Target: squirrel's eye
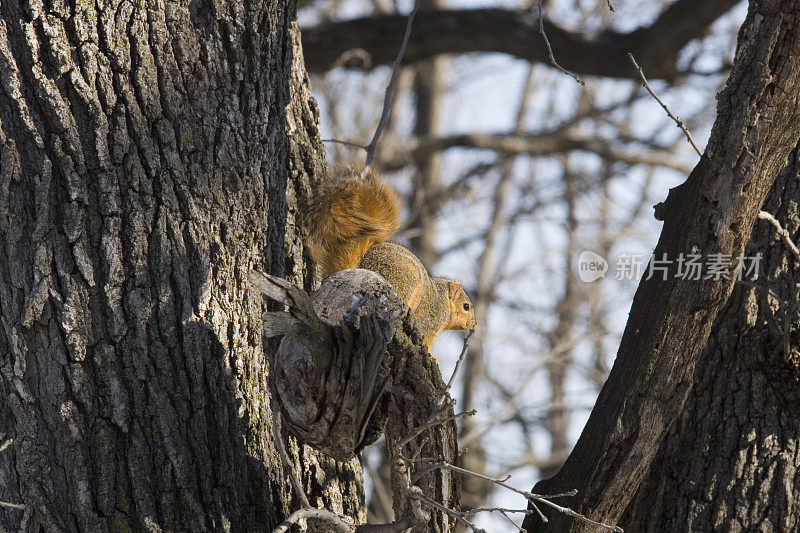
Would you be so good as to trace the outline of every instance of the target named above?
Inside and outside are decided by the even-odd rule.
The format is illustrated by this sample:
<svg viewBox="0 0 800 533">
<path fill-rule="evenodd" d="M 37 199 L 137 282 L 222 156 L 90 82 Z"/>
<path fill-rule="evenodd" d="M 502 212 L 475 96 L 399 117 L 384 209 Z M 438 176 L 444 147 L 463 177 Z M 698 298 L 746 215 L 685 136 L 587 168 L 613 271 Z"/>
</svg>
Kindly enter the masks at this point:
<svg viewBox="0 0 800 533">
<path fill-rule="evenodd" d="M 465 303 L 463 304 L 463 308 L 465 311 L 469 311 L 470 309 L 470 305 L 469 303 Z"/>
</svg>

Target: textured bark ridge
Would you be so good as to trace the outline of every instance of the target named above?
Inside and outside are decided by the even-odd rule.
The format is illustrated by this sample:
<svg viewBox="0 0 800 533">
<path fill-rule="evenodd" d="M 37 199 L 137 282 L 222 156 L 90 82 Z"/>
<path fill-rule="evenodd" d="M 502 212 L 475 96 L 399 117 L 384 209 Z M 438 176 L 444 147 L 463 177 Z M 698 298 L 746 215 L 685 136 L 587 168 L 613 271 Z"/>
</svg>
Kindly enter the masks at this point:
<svg viewBox="0 0 800 533">
<path fill-rule="evenodd" d="M 693 388 L 678 422 L 662 445 L 645 479 L 621 522 L 628 531 L 797 531 L 800 527 L 800 337 L 797 306 L 799 261 L 782 241 L 776 238 L 775 227 L 761 220 L 754 228 L 746 250 L 748 255 L 762 254 L 760 279 L 757 287 L 738 285 L 715 324 L 698 365 Z M 764 205 L 764 210 L 774 215 L 790 233 L 793 242 L 800 242 L 800 148 L 795 148 L 787 167 L 782 170 Z"/>
<path fill-rule="evenodd" d="M 91 531 L 124 530 L 271 530 L 294 505 L 271 439 L 266 357 L 261 341 L 261 297 L 246 281 L 251 267 L 302 281 L 302 246 L 293 221 L 298 197 L 303 197 L 324 152 L 316 136 L 316 111 L 309 97 L 290 2 L 175 2 L 0 2 L 0 442 L 13 438 L 13 444 L 0 454 L 0 500 L 24 505 L 24 511 L 0 506 L 0 530 Z M 361 471 L 356 463 L 342 464 L 291 445 L 311 501 L 362 519 Z"/>
<path fill-rule="evenodd" d="M 718 115 L 706 152 L 685 183 L 671 191 L 665 203 L 657 207 L 656 214 L 664 219 L 664 228 L 653 256 L 671 260 L 673 266 L 666 280 L 657 275 L 640 283 L 613 368 L 578 443 L 558 475 L 537 484 L 532 492 L 544 494 L 578 490 L 577 498 L 566 504 L 593 519 L 616 524 L 645 474 L 670 426 L 675 422 L 692 383 L 694 367 L 701 354 L 713 322 L 732 291 L 735 278 L 691 280 L 675 277 L 674 266 L 678 254 L 727 254 L 735 258 L 742 254 L 761 205 L 800 135 L 800 2 L 751 1 L 749 13 L 740 33 L 734 66 L 727 84 L 718 97 Z M 529 531 L 584 531 L 593 527 L 558 514 L 546 525 L 530 514 L 522 525 Z"/>
<path fill-rule="evenodd" d="M 424 495 L 451 509 L 457 508 L 459 496 L 458 476 L 446 469 L 434 469 L 418 478 L 415 474 L 431 465 L 425 461 L 454 463 L 457 457 L 456 429 L 451 406 L 442 401 L 449 397 L 436 364 L 429 355 L 420 330 L 408 307 L 382 278 L 371 271 L 356 269 L 338 272 L 324 280 L 321 287 L 309 297 L 289 282 L 253 271 L 249 278 L 264 294 L 288 306 L 288 312 L 268 312 L 263 315 L 265 336 L 283 335 L 273 363 L 272 383 L 285 423 L 301 441 L 340 460 L 348 460 L 365 446 L 375 441 L 385 430 L 388 448 L 394 460 L 406 463 L 412 484 L 417 485 Z M 392 484 L 395 516 L 402 520 L 413 516 L 406 477 L 397 472 L 393 472 Z M 449 516 L 435 512 L 429 522 L 414 531 L 453 531 Z M 433 414 L 441 411 L 442 422 L 425 426 Z M 425 458 L 416 464 L 411 458 Z"/>
</svg>

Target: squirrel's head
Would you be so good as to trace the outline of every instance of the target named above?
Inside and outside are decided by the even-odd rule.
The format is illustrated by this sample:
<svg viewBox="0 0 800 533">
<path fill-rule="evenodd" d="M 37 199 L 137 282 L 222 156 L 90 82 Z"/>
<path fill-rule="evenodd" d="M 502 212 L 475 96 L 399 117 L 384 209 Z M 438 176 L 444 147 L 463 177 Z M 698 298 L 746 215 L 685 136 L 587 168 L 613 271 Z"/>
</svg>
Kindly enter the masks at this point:
<svg viewBox="0 0 800 533">
<path fill-rule="evenodd" d="M 449 298 L 451 309 L 451 317 L 449 329 L 470 329 L 475 327 L 475 318 L 473 305 L 463 288 L 462 283 L 458 280 L 453 280 L 449 286 Z"/>
</svg>

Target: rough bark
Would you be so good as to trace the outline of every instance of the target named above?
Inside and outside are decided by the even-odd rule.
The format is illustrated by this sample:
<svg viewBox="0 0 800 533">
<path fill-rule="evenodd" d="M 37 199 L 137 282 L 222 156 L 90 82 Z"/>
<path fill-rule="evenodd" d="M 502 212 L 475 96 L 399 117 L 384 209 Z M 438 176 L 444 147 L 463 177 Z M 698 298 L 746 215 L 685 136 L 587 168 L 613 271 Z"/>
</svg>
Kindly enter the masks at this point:
<svg viewBox="0 0 800 533">
<path fill-rule="evenodd" d="M 534 486 L 533 492 L 544 494 L 579 490 L 569 506 L 595 520 L 616 523 L 645 474 L 666 433 L 677 418 L 691 384 L 694 366 L 707 340 L 713 322 L 733 288 L 734 279 L 678 279 L 673 265 L 665 280 L 659 274 L 640 283 L 613 368 L 578 443 L 559 474 Z M 655 210 L 664 220 L 664 229 L 653 256 L 675 260 L 681 253 L 720 254 L 741 255 L 758 212 L 776 176 L 800 136 L 800 4 L 768 0 L 751 2 L 748 17 L 740 31 L 737 54 L 730 79 L 718 98 L 718 116 L 705 154 L 685 183 L 671 191 L 665 203 Z M 592 527 L 561 515 L 554 515 L 546 525 L 530 514 L 522 525 L 529 531 L 583 531 Z"/>
<path fill-rule="evenodd" d="M 747 249 L 747 255 L 762 254 L 760 278 L 756 287 L 739 284 L 715 323 L 698 365 L 692 390 L 679 420 L 663 443 L 645 478 L 621 523 L 628 531 L 797 531 L 800 527 L 800 457 L 797 449 L 800 430 L 800 359 L 797 305 L 798 300 L 797 275 L 800 262 L 776 235 L 775 227 L 765 221 L 759 221 L 754 228 Z M 790 233 L 793 242 L 800 242 L 800 148 L 796 148 L 764 204 L 764 210 L 774 215 Z"/>
<path fill-rule="evenodd" d="M 627 33 L 606 31 L 596 36 L 588 36 L 566 30 L 545 20 L 545 30 L 559 64 L 568 70 L 586 75 L 638 79 L 626 56 L 629 51 L 633 53 L 650 78 L 674 79 L 680 75 L 677 65 L 678 53 L 692 40 L 703 36 L 713 22 L 736 4 L 739 0 L 678 0 L 671 5 L 649 26 Z M 404 64 L 410 64 L 444 54 L 461 54 L 473 52 L 500 52 L 530 61 L 549 64 L 549 55 L 539 30 L 538 19 L 533 12 L 496 9 L 473 9 L 475 10 L 422 12 L 415 17 L 413 32 L 404 56 Z M 405 15 L 384 15 L 326 24 L 302 30 L 309 72 L 324 72 L 342 64 L 363 69 L 392 63 L 401 43 L 406 21 Z M 346 53 L 360 49 L 359 62 L 346 61 Z"/>
<path fill-rule="evenodd" d="M 302 281 L 302 248 L 293 220 L 298 198 L 304 195 L 323 152 L 316 136 L 316 110 L 308 95 L 291 2 L 199 2 L 76 3 L 2 2 L 0 11 L 0 434 L 14 443 L 0 455 L 0 500 L 24 505 L 24 511 L 0 506 L 0 530 L 93 531 L 122 530 L 271 530 L 294 506 L 271 439 L 267 358 L 261 342 L 261 296 L 247 284 L 246 273 L 253 267 Z M 355 463 L 340 464 L 292 445 L 310 500 L 363 519 L 360 469 Z"/>
</svg>

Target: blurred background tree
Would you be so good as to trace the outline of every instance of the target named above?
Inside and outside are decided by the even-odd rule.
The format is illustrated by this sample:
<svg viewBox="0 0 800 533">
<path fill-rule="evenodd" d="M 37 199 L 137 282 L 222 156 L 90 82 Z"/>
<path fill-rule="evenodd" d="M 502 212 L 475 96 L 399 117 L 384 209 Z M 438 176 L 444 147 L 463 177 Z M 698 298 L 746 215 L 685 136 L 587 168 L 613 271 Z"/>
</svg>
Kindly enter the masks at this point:
<svg viewBox="0 0 800 533">
<path fill-rule="evenodd" d="M 626 54 L 631 51 L 661 97 L 684 122 L 703 148 L 715 115 L 714 96 L 724 82 L 733 57 L 736 34 L 746 12 L 746 3 L 729 0 L 644 2 L 637 0 L 561 0 L 483 4 L 440 0 L 423 0 L 405 57 L 390 119 L 375 164 L 404 196 L 406 225 L 397 239 L 410 246 L 434 273 L 461 278 L 474 298 L 478 327 L 460 376 L 459 399 L 462 409 L 478 408 L 478 415 L 462 423 L 460 443 L 466 467 L 493 476 L 511 473 L 520 489 L 557 471 L 569 453 L 607 375 L 637 283 L 636 265 L 646 266 L 660 228 L 650 209 L 689 174 L 699 157 L 652 97 L 644 89 Z M 411 3 L 385 0 L 322 0 L 303 3 L 299 13 L 307 66 L 321 112 L 321 127 L 331 161 L 364 161 L 361 146 L 370 140 Z M 369 513 L 376 521 L 391 517 L 380 453 L 372 452 L 364 458 L 371 482 Z M 463 505 L 513 504 L 515 498 L 475 479 L 465 479 Z M 585 249 L 607 258 L 610 267 L 604 278 L 589 284 L 577 278 L 577 257 Z M 444 369 L 451 368 L 461 344 L 455 334 L 443 335 L 434 350 Z M 500 519 L 485 517 L 481 523 L 492 531 L 514 530 Z M 541 30 L 552 46 L 554 65 Z"/>
</svg>

